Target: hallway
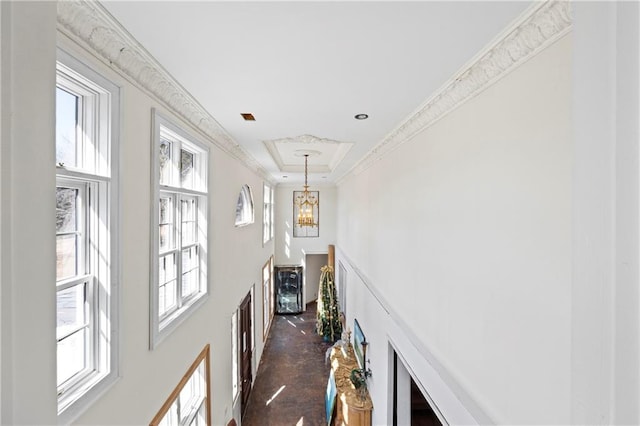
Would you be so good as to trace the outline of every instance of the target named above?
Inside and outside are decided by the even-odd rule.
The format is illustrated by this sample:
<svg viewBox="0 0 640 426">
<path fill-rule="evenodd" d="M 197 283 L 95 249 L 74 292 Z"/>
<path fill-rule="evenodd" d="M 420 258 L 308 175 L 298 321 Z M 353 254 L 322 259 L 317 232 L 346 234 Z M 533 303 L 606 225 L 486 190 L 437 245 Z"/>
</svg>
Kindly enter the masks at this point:
<svg viewBox="0 0 640 426">
<path fill-rule="evenodd" d="M 324 398 L 329 372 L 329 365 L 325 363 L 325 352 L 332 344 L 323 341 L 315 332 L 316 302 L 307 304 L 307 310 L 299 315 L 274 316 L 273 323 L 264 350 L 256 378 L 242 423 L 243 426 L 303 426 L 325 424 Z"/>
</svg>

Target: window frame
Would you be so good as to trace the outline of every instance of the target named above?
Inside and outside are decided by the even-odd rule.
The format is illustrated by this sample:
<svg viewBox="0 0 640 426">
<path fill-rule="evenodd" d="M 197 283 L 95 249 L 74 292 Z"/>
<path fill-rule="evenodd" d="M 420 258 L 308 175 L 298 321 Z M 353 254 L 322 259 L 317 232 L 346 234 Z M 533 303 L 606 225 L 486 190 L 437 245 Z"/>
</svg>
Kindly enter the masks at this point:
<svg viewBox="0 0 640 426">
<path fill-rule="evenodd" d="M 263 326 L 263 342 L 266 341 L 273 319 L 274 298 L 273 283 L 273 256 L 270 256 L 269 260 L 265 264 L 262 269 L 262 289 L 263 295 L 262 302 L 263 316 L 262 314 Z M 265 279 L 265 271 L 267 272 L 269 278 Z"/>
<path fill-rule="evenodd" d="M 240 352 L 239 345 L 240 347 L 239 332 L 239 308 L 237 308 L 232 312 L 231 319 L 231 337 L 232 341 L 231 352 L 232 364 L 231 368 L 232 380 L 232 398 L 233 404 L 234 406 L 240 393 Z"/>
<path fill-rule="evenodd" d="M 71 93 L 78 98 L 76 133 L 76 165 L 66 165 L 58 162 L 56 147 L 56 187 L 73 187 L 83 192 L 83 211 L 77 212 L 84 228 L 83 245 L 79 251 L 84 257 L 79 263 L 84 266 L 83 271 L 77 270 L 75 276 L 56 280 L 56 293 L 83 283 L 87 286 L 85 303 L 89 305 L 86 319 L 91 340 L 84 353 L 90 362 L 81 375 L 76 375 L 58 386 L 58 421 L 63 424 L 71 423 L 117 381 L 119 374 L 119 329 L 121 242 L 119 237 L 120 209 L 119 152 L 121 99 L 119 87 L 86 64 L 58 47 L 56 67 L 56 87 Z M 56 341 L 58 341 L 58 327 L 56 327 Z M 105 224 L 98 227 L 98 222 Z"/>
<path fill-rule="evenodd" d="M 273 187 L 264 181 L 263 186 L 263 247 L 274 238 L 274 224 L 275 222 L 274 217 L 275 191 Z"/>
<path fill-rule="evenodd" d="M 209 147 L 166 118 L 155 109 L 152 109 L 153 130 L 151 151 L 151 233 L 150 314 L 150 334 L 149 345 L 152 350 L 167 336 L 206 301 L 210 292 L 207 269 L 210 264 L 207 243 L 210 233 L 209 204 L 209 173 L 208 166 L 211 160 Z M 173 177 L 169 177 L 169 184 L 160 182 L 160 142 L 168 138 L 172 145 L 170 161 L 177 161 L 177 156 L 183 149 L 193 154 L 193 178 L 195 183 L 190 187 L 182 187 L 175 177 L 179 175 L 179 170 L 174 165 Z M 175 265 L 176 307 L 166 312 L 160 312 L 159 301 L 160 297 L 159 282 L 160 277 L 159 268 L 161 257 L 175 254 Z M 195 246 L 199 249 L 199 269 L 198 290 L 186 297 L 182 297 L 182 257 L 183 251 Z M 173 194 L 173 235 L 174 247 L 160 252 L 160 231 L 159 204 L 161 195 Z M 196 228 L 197 237 L 194 243 L 183 244 L 179 228 L 182 224 L 181 202 L 186 199 L 195 199 L 197 204 L 196 213 Z"/>
<path fill-rule="evenodd" d="M 252 191 L 248 184 L 244 184 L 239 193 L 236 208 L 236 216 L 234 225 L 238 228 L 247 226 L 253 224 L 255 221 L 255 216 L 254 203 Z"/>
<path fill-rule="evenodd" d="M 88 380 L 99 363 L 97 359 L 98 350 L 96 313 L 99 308 L 99 301 L 97 300 L 96 281 L 94 274 L 95 267 L 91 267 L 90 260 L 96 256 L 90 249 L 91 243 L 91 235 L 95 233 L 91 228 L 94 221 L 90 216 L 89 212 L 96 203 L 91 198 L 91 192 L 95 192 L 95 185 L 85 180 L 72 179 L 58 173 L 56 179 L 56 188 L 66 188 L 78 191 L 76 202 L 76 219 L 77 225 L 75 231 L 56 232 L 56 238 L 61 235 L 76 235 L 76 274 L 59 279 L 56 276 L 56 292 L 60 293 L 77 286 L 84 286 L 84 299 L 83 308 L 85 318 L 83 325 L 76 325 L 60 335 L 60 331 L 57 326 L 56 335 L 57 344 L 84 329 L 87 335 L 85 345 L 85 367 L 57 386 L 58 394 L 62 395 Z M 94 186 L 94 191 L 90 190 Z"/>
</svg>

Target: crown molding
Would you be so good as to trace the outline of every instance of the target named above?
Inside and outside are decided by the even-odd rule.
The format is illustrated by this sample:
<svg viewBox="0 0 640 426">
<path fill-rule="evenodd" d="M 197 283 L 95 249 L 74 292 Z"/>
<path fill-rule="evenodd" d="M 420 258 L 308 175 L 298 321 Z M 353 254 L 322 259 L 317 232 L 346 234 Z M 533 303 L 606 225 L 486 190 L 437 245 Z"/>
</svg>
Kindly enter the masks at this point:
<svg viewBox="0 0 640 426">
<path fill-rule="evenodd" d="M 295 173 L 298 172 L 304 172 L 304 166 L 297 164 L 286 164 L 280 153 L 279 146 L 294 144 L 300 144 L 309 145 L 310 149 L 317 148 L 322 151 L 322 145 L 336 146 L 335 152 L 327 164 L 316 164 L 308 166 L 309 172 L 316 173 L 331 173 L 344 158 L 344 157 L 355 143 L 349 142 L 345 142 L 324 138 L 320 138 L 313 135 L 305 134 L 296 137 L 292 137 L 262 141 L 281 172 Z M 321 154 L 321 152 L 316 153 Z"/>
<path fill-rule="evenodd" d="M 272 178 L 262 166 L 240 146 L 212 116 L 199 104 L 197 100 L 170 75 L 162 66 L 101 4 L 94 0 L 63 0 L 57 2 L 57 15 L 58 29 L 74 41 L 88 49 L 129 80 L 150 94 L 201 132 L 216 146 L 239 161 L 266 180 L 272 182 Z"/>
<path fill-rule="evenodd" d="M 535 4 L 526 11 L 510 26 L 457 73 L 398 126 L 388 134 L 338 181 L 338 185 L 351 175 L 356 175 L 367 169 L 388 153 L 438 121 L 440 119 L 480 93 L 569 32 L 572 24 L 570 1 L 551 0 Z"/>
</svg>

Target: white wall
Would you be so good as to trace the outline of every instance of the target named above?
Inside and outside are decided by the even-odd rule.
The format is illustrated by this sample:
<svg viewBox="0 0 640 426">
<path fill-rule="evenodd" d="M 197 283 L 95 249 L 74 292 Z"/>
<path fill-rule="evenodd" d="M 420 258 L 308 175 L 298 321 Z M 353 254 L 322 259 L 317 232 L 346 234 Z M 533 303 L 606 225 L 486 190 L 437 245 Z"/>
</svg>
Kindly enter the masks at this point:
<svg viewBox="0 0 640 426">
<path fill-rule="evenodd" d="M 386 424 L 387 390 L 386 372 L 389 340 L 413 340 L 426 363 L 435 369 L 478 421 L 514 424 L 529 423 L 568 423 L 570 419 L 572 158 L 571 151 L 571 36 L 566 36 L 357 176 L 349 178 L 338 189 L 338 245 L 343 256 L 370 282 L 353 288 L 351 275 L 347 286 L 349 323 L 357 316 L 371 343 L 371 360 L 374 377 L 371 388 L 374 399 L 374 424 Z M 376 303 L 367 303 L 368 299 L 377 300 L 385 314 L 371 312 Z M 414 376 L 430 391 L 426 373 Z M 459 415 L 452 409 L 449 416 Z"/>
<path fill-rule="evenodd" d="M 343 264 L 347 277 L 347 317 L 346 322 L 347 328 L 353 332 L 355 319 L 357 319 L 369 344 L 367 348 L 367 367 L 371 369 L 373 375 L 367 380 L 374 407 L 371 420 L 373 425 L 392 425 L 392 352 L 389 348 L 398 353 L 399 361 L 410 373 L 424 392 L 429 395 L 451 425 L 468 425 L 477 423 L 478 416 L 474 418 L 470 411 L 475 408 L 464 392 L 454 393 L 451 388 L 457 384 L 450 379 L 447 372 L 418 340 L 409 323 L 403 322 L 398 314 L 376 290 L 371 281 L 340 249 L 336 247 L 336 260 Z M 409 416 L 410 407 L 406 406 L 398 418 L 399 424 Z M 489 418 L 483 418 L 481 424 L 491 424 Z"/>
<path fill-rule="evenodd" d="M 327 253 L 329 244 L 335 244 L 336 238 L 336 186 L 328 186 L 310 185 L 310 191 L 319 191 L 320 196 L 319 207 L 319 238 L 293 238 L 293 190 L 301 190 L 302 185 L 281 185 L 276 186 L 275 223 L 275 265 L 303 265 L 305 253 L 309 254 Z"/>
<path fill-rule="evenodd" d="M 327 253 L 327 247 L 331 244 L 335 244 L 336 238 L 336 186 L 330 186 L 310 185 L 312 191 L 320 191 L 319 236 L 316 238 L 309 238 L 293 237 L 293 191 L 301 190 L 302 185 L 285 185 L 281 184 L 276 187 L 275 224 L 275 265 L 303 265 L 305 253 L 312 254 Z"/>
<path fill-rule="evenodd" d="M 319 284 L 321 273 L 321 268 L 327 264 L 328 256 L 325 254 L 309 254 L 305 256 L 305 269 L 304 273 L 305 277 L 305 293 L 304 295 L 305 305 L 317 299 L 318 298 Z"/>
<path fill-rule="evenodd" d="M 209 277 L 210 292 L 207 302 L 153 350 L 149 350 L 150 167 L 152 107 L 206 143 L 205 138 L 158 101 L 56 30 L 56 2 L 2 2 L 2 178 L 0 189 L 2 197 L 2 410 L 2 424 L 57 424 L 56 386 L 55 249 L 54 202 L 55 198 L 54 115 L 56 43 L 121 87 L 122 102 L 120 175 L 121 187 L 121 293 L 120 324 L 121 350 L 120 379 L 77 420 L 77 424 L 148 424 L 206 343 L 211 343 L 212 412 L 214 424 L 226 424 L 232 415 L 231 366 L 231 314 L 255 282 L 255 318 L 261 318 L 261 268 L 273 253 L 273 242 L 262 247 L 262 199 L 255 196 L 256 224 L 242 228 L 234 228 L 236 201 L 242 184 L 249 184 L 256 195 L 262 194 L 263 180 L 257 175 L 214 146 L 211 150 L 210 196 Z M 261 321 L 255 321 L 255 360 L 259 359 L 263 347 Z"/>
<path fill-rule="evenodd" d="M 315 282 L 315 274 L 308 275 L 308 268 L 317 268 L 313 260 L 310 265 L 306 265 L 306 260 L 310 259 L 309 255 L 324 254 L 328 253 L 328 245 L 336 243 L 336 197 L 337 191 L 335 186 L 328 186 L 310 185 L 310 191 L 319 191 L 319 237 L 293 237 L 293 191 L 301 190 L 301 185 L 281 185 L 276 186 L 275 197 L 275 265 L 300 265 L 304 266 L 303 275 L 303 298 L 305 304 L 315 299 L 314 294 L 317 296 L 319 277 L 318 272 L 318 282 Z"/>
<path fill-rule="evenodd" d="M 52 2 L 34 3 L 2 2 L 2 24 L 1 28 L 2 58 L 2 175 L 0 190 L 2 201 L 1 243 L 2 323 L 2 420 L 2 424 L 51 424 L 56 422 L 55 319 L 55 224 L 54 216 L 55 180 L 46 178 L 55 175 L 54 140 L 54 113 L 56 4 Z"/>
</svg>

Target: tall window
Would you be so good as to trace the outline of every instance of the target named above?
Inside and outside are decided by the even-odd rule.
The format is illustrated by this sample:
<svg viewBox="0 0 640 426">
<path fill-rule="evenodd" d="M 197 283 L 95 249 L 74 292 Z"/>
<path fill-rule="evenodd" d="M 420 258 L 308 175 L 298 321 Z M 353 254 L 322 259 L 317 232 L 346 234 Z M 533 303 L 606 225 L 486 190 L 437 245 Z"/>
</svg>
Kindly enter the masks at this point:
<svg viewBox="0 0 640 426">
<path fill-rule="evenodd" d="M 194 426 L 203 426 L 211 424 L 210 401 L 210 367 L 209 360 L 210 346 L 207 344 L 190 367 L 162 407 L 150 423 L 151 426 L 171 426 L 175 425 Z"/>
<path fill-rule="evenodd" d="M 273 300 L 274 295 L 272 273 L 273 275 L 273 256 L 269 260 L 264 266 L 262 270 L 262 276 L 263 284 L 262 288 L 263 292 L 263 301 L 262 305 L 263 309 L 263 339 L 266 340 L 270 328 L 274 305 Z"/>
<path fill-rule="evenodd" d="M 119 91 L 117 87 L 87 67 L 60 50 L 58 54 L 56 93 L 56 203 L 57 371 L 58 409 L 64 423 L 72 419 L 92 398 L 117 377 L 117 324 L 116 320 L 117 296 L 117 242 L 116 238 L 117 194 L 118 123 Z"/>
<path fill-rule="evenodd" d="M 271 240 L 274 236 L 274 224 L 275 220 L 274 215 L 274 189 L 265 183 L 263 186 L 263 244 L 265 244 Z"/>
<path fill-rule="evenodd" d="M 239 392 L 239 352 L 238 348 L 239 344 L 239 338 L 238 331 L 239 327 L 238 316 L 238 308 L 232 314 L 232 359 L 232 397 L 234 404 Z"/>
<path fill-rule="evenodd" d="M 185 317 L 187 313 L 191 312 L 203 301 L 207 291 L 207 181 L 208 150 L 158 114 L 154 114 L 154 140 L 153 149 L 154 191 L 153 216 L 155 224 L 151 292 L 151 344 L 152 348 Z"/>
</svg>

